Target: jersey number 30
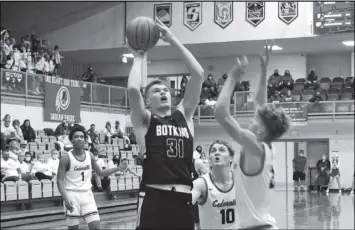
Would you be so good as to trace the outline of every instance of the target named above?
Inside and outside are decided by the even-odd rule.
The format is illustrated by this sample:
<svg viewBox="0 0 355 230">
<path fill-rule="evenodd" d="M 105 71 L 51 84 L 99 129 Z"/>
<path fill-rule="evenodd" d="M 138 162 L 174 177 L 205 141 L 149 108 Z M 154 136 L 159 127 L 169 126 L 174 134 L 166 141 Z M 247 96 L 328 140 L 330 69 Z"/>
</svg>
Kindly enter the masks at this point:
<svg viewBox="0 0 355 230">
<path fill-rule="evenodd" d="M 168 138 L 167 137 L 166 144 L 168 147 L 169 145 L 169 149 L 167 151 L 167 156 L 171 158 L 184 158 L 184 143 L 182 139 Z"/>
<path fill-rule="evenodd" d="M 235 213 L 234 209 L 223 209 L 220 211 L 221 217 L 221 224 L 230 224 L 235 222 Z"/>
</svg>

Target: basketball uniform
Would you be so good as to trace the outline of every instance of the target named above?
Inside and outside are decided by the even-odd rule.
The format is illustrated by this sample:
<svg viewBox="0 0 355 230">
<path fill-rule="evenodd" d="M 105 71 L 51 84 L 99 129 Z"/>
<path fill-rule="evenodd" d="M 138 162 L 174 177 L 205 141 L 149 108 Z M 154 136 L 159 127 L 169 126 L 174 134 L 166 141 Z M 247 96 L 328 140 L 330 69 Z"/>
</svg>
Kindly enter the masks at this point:
<svg viewBox="0 0 355 230">
<path fill-rule="evenodd" d="M 91 189 L 92 187 L 91 178 L 92 180 L 92 171 L 91 154 L 89 151 L 85 151 L 85 161 L 80 161 L 76 159 L 71 151 L 69 151 L 68 154 L 70 160 L 70 164 L 69 168 L 66 173 L 65 180 L 65 188 L 70 201 L 73 203 L 74 210 L 71 213 L 68 209 L 67 211 L 64 203 L 64 205 L 67 221 L 68 226 L 73 226 L 79 224 L 79 217 L 83 217 L 87 223 L 100 220 L 94 196 Z"/>
<path fill-rule="evenodd" d="M 238 194 L 236 194 L 237 204 L 237 215 L 240 222 L 239 224 L 241 229 L 276 229 L 276 220 L 270 215 L 271 199 L 272 188 L 274 187 L 274 171 L 273 164 L 274 154 L 268 144 L 262 143 L 264 148 L 265 155 L 264 166 L 261 171 L 256 175 L 245 175 L 239 166 L 235 171 L 235 181 L 238 188 Z M 245 153 L 241 152 L 239 159 L 240 159 L 239 165 L 243 165 Z"/>
<path fill-rule="evenodd" d="M 194 229 L 194 219 L 191 193 L 186 193 L 176 192 L 175 187 L 169 191 L 152 188 L 144 185 L 148 184 L 163 185 L 173 184 L 186 185 L 192 187 L 192 174 L 193 137 L 190 132 L 184 116 L 178 109 L 171 116 L 159 117 L 152 114 L 150 124 L 142 145 L 145 153 L 145 157 L 143 161 L 143 171 L 141 189 L 145 194 L 143 200 L 140 192 L 140 201 L 138 213 L 137 229 Z"/>
<path fill-rule="evenodd" d="M 225 192 L 217 188 L 214 184 L 211 178 L 211 173 L 207 173 L 201 177 L 205 182 L 207 189 L 207 196 L 206 200 L 204 204 L 199 205 L 200 223 L 201 229 L 237 229 L 237 222 L 235 213 L 237 205 L 236 204 L 236 192 L 234 183 L 230 190 Z"/>
<path fill-rule="evenodd" d="M 199 222 L 199 211 L 198 204 L 195 204 L 194 207 L 194 221 L 197 225 Z M 192 180 L 197 180 L 195 179 L 199 178 L 199 174 L 196 170 L 195 163 L 195 159 L 193 159 L 192 165 L 193 167 L 191 175 L 192 173 Z"/>
</svg>

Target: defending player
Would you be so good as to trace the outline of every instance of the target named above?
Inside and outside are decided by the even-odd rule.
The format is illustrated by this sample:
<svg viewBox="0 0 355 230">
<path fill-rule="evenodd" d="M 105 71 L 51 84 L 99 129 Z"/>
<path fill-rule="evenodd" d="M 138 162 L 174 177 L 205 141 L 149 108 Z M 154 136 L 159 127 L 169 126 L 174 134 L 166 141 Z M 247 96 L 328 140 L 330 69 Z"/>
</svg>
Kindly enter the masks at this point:
<svg viewBox="0 0 355 230">
<path fill-rule="evenodd" d="M 257 105 L 254 120 L 251 126 L 247 129 L 242 128 L 236 120 L 230 115 L 229 108 L 230 97 L 235 86 L 244 73 L 247 62 L 246 58 L 241 62 L 237 58 L 237 63 L 231 70 L 228 78 L 222 89 L 216 105 L 216 111 L 215 115 L 217 120 L 232 138 L 242 146 L 238 163 L 239 167 L 235 172 L 235 179 L 238 186 L 237 206 L 239 223 L 241 228 L 262 229 L 276 228 L 276 220 L 271 216 L 269 211 L 271 203 L 271 189 L 274 185 L 273 153 L 271 143 L 283 135 L 290 128 L 290 120 L 282 109 L 278 109 L 273 105 L 266 104 L 266 81 L 267 67 L 269 60 L 271 50 L 266 47 L 266 59 L 261 54 L 261 76 L 256 97 L 256 101 Z"/>
<path fill-rule="evenodd" d="M 73 145 L 73 149 L 66 154 L 61 156 L 57 176 L 57 183 L 58 189 L 61 194 L 64 201 L 64 205 L 68 229 L 79 229 L 79 218 L 83 216 L 90 229 L 100 229 L 100 220 L 98 211 L 92 190 L 91 178 L 93 169 L 99 177 L 105 177 L 120 170 L 119 168 L 113 168 L 105 170 L 102 170 L 97 164 L 92 153 L 83 149 L 87 138 L 87 133 L 82 128 L 74 128 L 69 135 L 69 139 Z"/>
<path fill-rule="evenodd" d="M 141 188 L 145 193 L 143 201 L 138 204 L 137 229 L 194 229 L 193 210 L 191 199 L 192 180 L 191 176 L 194 133 L 194 129 L 192 117 L 197 106 L 204 77 L 204 71 L 192 54 L 184 47 L 164 24 L 157 19 L 157 24 L 161 33 L 161 38 L 172 45 L 181 55 L 191 75 L 185 94 L 185 98 L 180 102 L 173 113 L 171 109 L 171 95 L 167 86 L 161 81 L 156 80 L 149 83 L 145 89 L 143 98 L 140 91 L 142 74 L 145 78 L 147 74 L 147 56 L 131 50 L 135 57 L 128 81 L 128 95 L 132 111 L 131 120 L 135 130 L 138 144 L 143 155 L 143 171 Z M 145 107 L 145 103 L 150 107 L 150 112 Z"/>
<path fill-rule="evenodd" d="M 193 183 L 192 198 L 194 205 L 196 201 L 199 206 L 199 216 L 201 229 L 237 229 L 237 222 L 235 213 L 236 211 L 236 200 L 235 198 L 236 194 L 233 177 L 232 169 L 232 165 L 234 158 L 234 152 L 231 146 L 226 141 L 217 140 L 211 144 L 209 151 L 209 156 L 211 164 L 211 172 L 197 179 Z"/>
</svg>

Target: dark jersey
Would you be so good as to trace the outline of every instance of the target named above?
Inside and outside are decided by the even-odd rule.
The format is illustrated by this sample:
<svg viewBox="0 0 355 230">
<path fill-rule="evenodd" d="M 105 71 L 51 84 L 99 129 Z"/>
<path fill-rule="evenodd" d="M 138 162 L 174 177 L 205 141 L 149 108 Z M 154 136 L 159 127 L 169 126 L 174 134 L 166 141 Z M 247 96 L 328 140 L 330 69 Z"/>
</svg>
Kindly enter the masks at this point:
<svg viewBox="0 0 355 230">
<path fill-rule="evenodd" d="M 143 162 L 143 167 L 142 184 L 179 184 L 192 186 L 192 180 L 191 175 L 192 171 L 193 137 L 190 132 L 183 114 L 177 109 L 171 116 L 167 116 L 163 118 L 151 114 L 151 121 L 146 135 L 145 136 L 145 145 L 146 149 L 145 158 Z"/>
<path fill-rule="evenodd" d="M 194 180 L 200 177 L 199 176 L 199 175 L 196 170 L 195 165 L 195 159 L 193 159 L 192 166 L 193 167 L 192 170 L 192 179 Z"/>
</svg>

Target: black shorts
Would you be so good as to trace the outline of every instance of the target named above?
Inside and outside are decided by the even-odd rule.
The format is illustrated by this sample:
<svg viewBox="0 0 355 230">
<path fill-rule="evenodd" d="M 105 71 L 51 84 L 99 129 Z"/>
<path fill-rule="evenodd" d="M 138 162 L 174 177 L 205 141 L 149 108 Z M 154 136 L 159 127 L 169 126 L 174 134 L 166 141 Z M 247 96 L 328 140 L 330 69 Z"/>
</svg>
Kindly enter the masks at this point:
<svg viewBox="0 0 355 230">
<path fill-rule="evenodd" d="M 194 230 L 194 211 L 192 203 L 192 195 L 190 194 L 162 190 L 150 188 L 145 186 L 144 188 L 145 196 L 144 196 L 140 210 L 138 210 L 138 214 L 137 229 L 179 229 Z M 138 208 L 140 205 L 138 203 Z"/>
<path fill-rule="evenodd" d="M 305 181 L 306 175 L 305 173 L 301 172 L 293 172 L 293 180 L 296 181 L 300 181 L 298 180 Z"/>
</svg>

